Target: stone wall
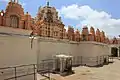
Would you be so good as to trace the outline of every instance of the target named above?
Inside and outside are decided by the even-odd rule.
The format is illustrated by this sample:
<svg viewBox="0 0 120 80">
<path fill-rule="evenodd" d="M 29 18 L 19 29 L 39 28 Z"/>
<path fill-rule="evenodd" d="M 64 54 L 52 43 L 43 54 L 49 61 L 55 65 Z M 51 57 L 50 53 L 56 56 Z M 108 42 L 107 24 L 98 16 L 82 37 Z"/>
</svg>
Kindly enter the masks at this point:
<svg viewBox="0 0 120 80">
<path fill-rule="evenodd" d="M 96 60 L 98 56 L 98 60 L 100 56 L 110 55 L 109 49 L 110 49 L 108 45 L 106 44 L 95 42 L 90 41 L 82 42 L 78 42 L 80 43 L 71 41 L 64 40 L 60 40 L 49 38 L 38 38 L 37 44 L 38 46 L 38 54 L 37 52 L 38 56 L 39 62 L 42 60 L 46 59 L 50 59 L 57 54 L 61 54 L 62 52 L 62 54 L 71 55 L 75 57 L 80 56 L 87 58 L 96 58 Z M 96 61 L 94 64 L 90 64 L 90 65 L 94 65 L 98 63 Z M 87 62 L 86 64 L 88 64 Z"/>
<path fill-rule="evenodd" d="M 77 42 L 66 40 L 61 40 L 50 38 L 35 37 L 37 38 L 35 40 L 34 38 L 32 45 L 33 45 L 31 49 L 31 39 L 29 39 L 29 36 L 12 35 L 13 36 L 9 35 L 5 36 L 1 35 L 0 38 L 0 47 L 1 55 L 0 53 L 1 60 L 0 62 L 4 64 L 1 64 L 0 67 L 13 66 L 17 65 L 28 64 L 37 63 L 37 59 L 39 61 L 46 59 L 51 58 L 57 54 L 63 53 L 64 54 L 71 55 L 77 57 L 75 56 L 92 57 L 97 57 L 106 55 L 110 55 L 110 49 L 108 45 L 106 44 L 95 42 L 90 41 L 82 42 Z M 18 32 L 17 34 L 22 32 Z M 25 33 L 21 33 L 23 34 L 25 35 Z M 12 32 L 14 32 L 13 30 Z M 25 31 L 21 31 L 23 32 Z M 14 55 L 14 59 L 13 57 Z M 3 29 L 2 30 L 3 32 Z"/>
<path fill-rule="evenodd" d="M 36 43 L 37 42 L 33 41 L 33 47 L 31 50 L 31 39 L 29 37 L 29 33 L 30 35 L 31 31 L 27 31 L 19 29 L 17 30 L 9 28 L 0 28 L 0 34 L 1 32 L 0 37 L 0 63 L 3 63 L 1 64 L 0 65 L 0 67 L 5 67 L 19 65 L 29 64 L 36 63 Z"/>
<path fill-rule="evenodd" d="M 29 39 L 29 35 L 31 32 L 32 31 L 27 31 L 19 29 L 15 29 L 17 30 L 10 28 L 4 28 L 0 27 L 0 75 L 0 80 L 2 80 L 12 77 L 16 76 L 15 75 L 15 71 L 14 73 L 15 69 L 14 68 L 2 69 L 1 68 L 8 67 L 13 67 L 21 65 L 35 64 L 37 63 L 36 52 L 37 51 L 36 48 L 36 43 L 35 39 L 33 42 L 33 46 L 31 49 L 31 39 Z M 29 66 L 17 67 L 17 76 L 24 75 L 24 74 L 34 72 L 33 67 L 32 65 Z M 34 80 L 33 77 L 34 79 L 33 75 L 27 75 L 29 76 L 20 77 L 17 79 L 24 80 Z M 14 80 L 16 79 L 12 79 L 10 80 Z"/>
</svg>

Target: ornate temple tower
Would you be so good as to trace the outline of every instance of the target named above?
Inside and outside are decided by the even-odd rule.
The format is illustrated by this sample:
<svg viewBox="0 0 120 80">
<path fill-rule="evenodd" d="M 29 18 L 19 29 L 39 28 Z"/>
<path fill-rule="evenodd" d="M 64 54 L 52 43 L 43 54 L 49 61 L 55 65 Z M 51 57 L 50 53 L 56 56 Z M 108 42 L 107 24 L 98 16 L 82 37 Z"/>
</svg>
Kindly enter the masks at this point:
<svg viewBox="0 0 120 80">
<path fill-rule="evenodd" d="M 24 29 L 31 30 L 35 29 L 34 28 L 34 19 L 30 17 L 32 16 L 27 12 L 24 17 Z"/>
<path fill-rule="evenodd" d="M 61 39 L 63 39 L 64 35 L 63 37 L 64 25 L 61 20 L 61 17 L 58 17 L 58 13 L 54 7 L 50 7 L 49 4 L 49 2 L 46 3 L 48 4 L 44 7 L 40 7 L 38 11 L 37 18 L 37 22 L 35 23 L 37 23 L 41 22 L 42 20 L 42 23 L 38 25 L 38 24 L 36 25 L 39 27 L 40 31 L 39 33 L 41 33 L 38 35 L 46 37 L 51 37 Z"/>
<path fill-rule="evenodd" d="M 68 26 L 68 39 L 72 41 L 76 40 L 74 38 L 74 28 L 73 28 L 70 26 Z"/>
<path fill-rule="evenodd" d="M 3 26 L 4 22 L 4 11 L 2 11 L 4 10 L 0 11 L 0 26 Z"/>
<path fill-rule="evenodd" d="M 23 25 L 21 25 L 25 22 L 23 20 L 24 18 L 24 11 L 21 5 L 16 2 L 16 0 L 12 1 L 13 0 L 9 0 L 11 1 L 9 2 L 5 11 L 5 26 L 7 26 L 15 28 L 23 28 Z"/>
<path fill-rule="evenodd" d="M 96 40 L 97 42 L 101 42 L 100 31 L 98 28 L 96 31 Z"/>
<path fill-rule="evenodd" d="M 33 27 L 33 22 L 32 24 L 33 21 L 31 17 L 28 13 L 24 15 L 24 10 L 20 4 L 18 2 L 20 1 L 16 0 L 12 1 L 14 0 L 10 0 L 10 1 L 7 6 L 5 12 L 1 11 L 3 12 L 0 12 L 0 13 L 1 14 L 2 14 L 3 17 L 1 17 L 1 16 L 0 14 L 0 21 L 0 25 L 1 25 L 14 28 L 28 29 L 32 29 Z"/>
<path fill-rule="evenodd" d="M 75 41 L 79 42 L 80 40 L 80 33 L 78 29 L 75 31 Z"/>
<path fill-rule="evenodd" d="M 65 28 L 63 31 L 63 39 L 68 39 L 68 34 Z"/>
<path fill-rule="evenodd" d="M 118 41 L 116 37 L 114 37 L 112 41 L 112 44 L 118 44 Z"/>
<path fill-rule="evenodd" d="M 90 28 L 89 41 L 95 41 L 96 40 L 95 37 L 95 31 L 93 27 Z"/>
<path fill-rule="evenodd" d="M 2 19 L 1 10 L 0 13 L 0 27 L 2 24 Z"/>
<path fill-rule="evenodd" d="M 101 39 L 101 43 L 102 41 L 104 44 L 105 40 L 105 34 L 103 30 L 100 35 Z"/>
<path fill-rule="evenodd" d="M 88 27 L 86 26 L 84 26 L 82 32 L 81 37 L 82 41 L 88 41 L 89 31 L 88 32 Z"/>
<path fill-rule="evenodd" d="M 95 31 L 93 27 L 90 28 L 90 33 L 95 36 Z"/>
</svg>

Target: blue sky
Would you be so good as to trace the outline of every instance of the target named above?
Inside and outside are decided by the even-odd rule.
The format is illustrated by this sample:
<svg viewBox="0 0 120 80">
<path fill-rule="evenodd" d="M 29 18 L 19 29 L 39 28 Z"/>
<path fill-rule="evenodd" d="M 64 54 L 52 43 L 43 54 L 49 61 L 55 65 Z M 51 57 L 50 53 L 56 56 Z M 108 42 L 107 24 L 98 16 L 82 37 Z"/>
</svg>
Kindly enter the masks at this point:
<svg viewBox="0 0 120 80">
<path fill-rule="evenodd" d="M 62 20 L 66 26 L 70 25 L 77 29 L 77 28 L 81 30 L 82 26 L 86 25 L 93 26 L 94 26 L 96 30 L 96 28 L 100 28 L 100 29 L 105 31 L 109 36 L 117 36 L 119 35 L 120 25 L 120 9 L 119 11 L 120 4 L 119 6 L 120 0 L 50 0 L 50 5 L 56 7 L 57 11 L 58 9 L 59 11 L 60 16 L 62 16 Z M 19 0 L 19 1 L 23 6 L 26 13 L 28 11 L 33 17 L 36 16 L 38 9 L 39 6 L 45 6 L 46 4 L 46 0 Z M 5 9 L 8 0 L 0 0 L 0 10 L 3 9 Z"/>
</svg>

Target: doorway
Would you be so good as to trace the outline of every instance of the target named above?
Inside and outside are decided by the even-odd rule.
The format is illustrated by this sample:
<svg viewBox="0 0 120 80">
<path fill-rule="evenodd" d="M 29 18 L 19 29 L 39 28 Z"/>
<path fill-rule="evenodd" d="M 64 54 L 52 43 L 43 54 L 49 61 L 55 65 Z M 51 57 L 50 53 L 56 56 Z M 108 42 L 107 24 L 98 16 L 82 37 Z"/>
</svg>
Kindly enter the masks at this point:
<svg viewBox="0 0 120 80">
<path fill-rule="evenodd" d="M 111 48 L 111 53 L 112 57 L 118 57 L 118 48 L 114 47 Z"/>
</svg>

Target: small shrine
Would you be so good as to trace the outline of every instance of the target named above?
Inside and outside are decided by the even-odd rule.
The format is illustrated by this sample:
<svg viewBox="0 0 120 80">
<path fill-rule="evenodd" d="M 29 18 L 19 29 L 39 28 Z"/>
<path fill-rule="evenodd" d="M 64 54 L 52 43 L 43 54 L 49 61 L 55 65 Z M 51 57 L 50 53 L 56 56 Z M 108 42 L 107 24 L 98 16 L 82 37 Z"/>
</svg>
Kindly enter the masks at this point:
<svg viewBox="0 0 120 80">
<path fill-rule="evenodd" d="M 70 73 L 71 71 L 72 73 L 72 56 L 61 54 L 54 56 L 55 60 L 54 67 L 55 72 L 56 72 L 62 75 L 64 74 L 65 75 Z"/>
</svg>

